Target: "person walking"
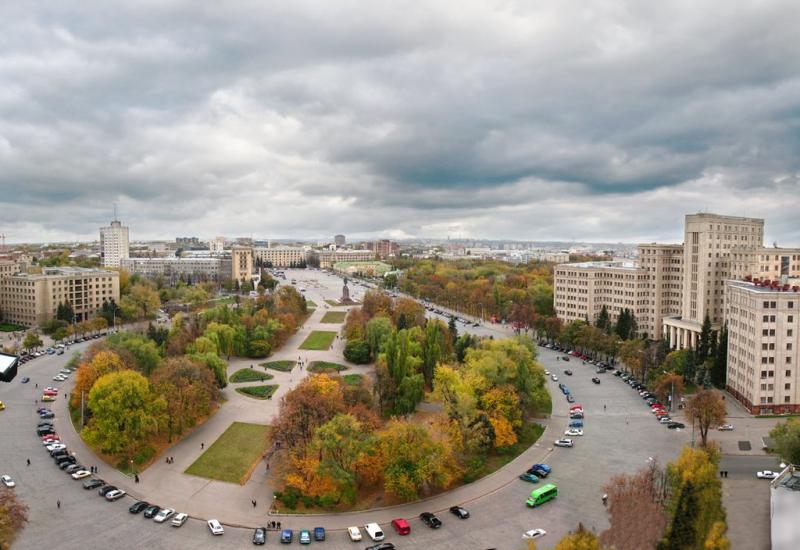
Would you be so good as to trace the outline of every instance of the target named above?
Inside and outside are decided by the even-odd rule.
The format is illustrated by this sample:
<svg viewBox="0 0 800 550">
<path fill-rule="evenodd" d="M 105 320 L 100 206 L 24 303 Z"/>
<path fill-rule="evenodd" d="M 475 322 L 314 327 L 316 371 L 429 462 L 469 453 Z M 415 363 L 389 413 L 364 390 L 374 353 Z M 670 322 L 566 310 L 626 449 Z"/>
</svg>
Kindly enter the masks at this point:
<svg viewBox="0 0 800 550">
<path fill-rule="evenodd" d="M 606 506 L 607 506 L 607 502 L 608 498 L 607 494 L 603 494 L 602 499 L 603 505 Z"/>
<path fill-rule="evenodd" d="M 60 500 L 57 500 L 57 508 L 59 509 L 61 508 L 61 504 Z"/>
<path fill-rule="evenodd" d="M 204 450 L 204 444 L 205 443 L 201 442 L 201 450 Z"/>
</svg>

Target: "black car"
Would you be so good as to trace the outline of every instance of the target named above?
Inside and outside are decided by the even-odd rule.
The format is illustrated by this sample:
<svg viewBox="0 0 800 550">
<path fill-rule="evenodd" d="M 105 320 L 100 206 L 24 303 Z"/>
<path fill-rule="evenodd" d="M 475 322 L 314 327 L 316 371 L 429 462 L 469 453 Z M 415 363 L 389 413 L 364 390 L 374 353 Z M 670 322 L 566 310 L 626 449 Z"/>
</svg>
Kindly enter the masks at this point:
<svg viewBox="0 0 800 550">
<path fill-rule="evenodd" d="M 99 495 L 104 496 L 112 491 L 117 490 L 117 487 L 116 487 L 112 485 L 107 485 L 103 487 L 98 491 Z"/>
<path fill-rule="evenodd" d="M 23 383 L 24 384 L 29 382 L 30 380 L 30 378 L 26 376 L 21 379 L 21 383 Z"/>
<path fill-rule="evenodd" d="M 77 460 L 73 457 L 65 457 L 57 463 L 58 467 L 63 470 L 70 466 L 75 464 Z"/>
<path fill-rule="evenodd" d="M 85 490 L 97 489 L 101 487 L 105 484 L 103 480 L 92 478 L 83 482 L 83 486 Z"/>
<path fill-rule="evenodd" d="M 129 508 L 129 512 L 133 514 L 137 514 L 141 512 L 151 505 L 147 502 L 143 501 L 139 501 L 132 504 Z"/>
<path fill-rule="evenodd" d="M 459 506 L 452 506 L 449 510 L 452 514 L 456 515 L 460 519 L 466 519 L 470 517 L 469 512 L 465 509 Z"/>
<path fill-rule="evenodd" d="M 372 546 L 367 547 L 365 550 L 395 550 L 395 545 L 392 543 L 383 542 Z"/>
<path fill-rule="evenodd" d="M 54 426 L 52 422 L 48 420 L 40 421 L 37 425 L 37 429 L 41 428 L 50 427 L 52 428 Z"/>
<path fill-rule="evenodd" d="M 57 463 L 58 462 L 60 458 L 65 457 L 70 455 L 66 449 L 59 449 L 61 450 L 54 451 L 51 455 L 54 459 Z"/>
<path fill-rule="evenodd" d="M 71 464 L 73 465 L 67 466 L 64 470 L 65 472 L 71 474 L 75 472 L 80 470 L 84 470 L 85 468 L 84 466 L 76 464 Z"/>
<path fill-rule="evenodd" d="M 265 527 L 260 527 L 255 529 L 252 540 L 252 544 L 257 545 L 264 545 L 266 541 L 266 536 L 267 532 Z"/>
<path fill-rule="evenodd" d="M 686 428 L 684 424 L 680 422 L 671 422 L 666 425 L 670 429 L 678 429 L 678 428 L 682 429 Z"/>
<path fill-rule="evenodd" d="M 144 510 L 144 514 L 143 514 L 145 518 L 151 519 L 157 515 L 160 511 L 161 510 L 159 506 L 154 505 L 150 505 Z"/>
<path fill-rule="evenodd" d="M 574 403 L 575 401 L 575 397 L 572 395 L 570 394 L 566 396 L 566 401 L 567 399 L 568 403 Z"/>
<path fill-rule="evenodd" d="M 55 432 L 54 428 L 51 426 L 47 427 L 45 427 L 37 428 L 37 435 L 41 437 L 45 435 L 54 434 Z"/>
<path fill-rule="evenodd" d="M 40 413 L 40 418 L 45 419 L 50 419 L 54 418 L 55 414 L 51 411 L 48 411 Z"/>
<path fill-rule="evenodd" d="M 568 369 L 566 370 L 564 370 L 564 374 L 570 376 L 572 376 L 572 371 Z"/>
<path fill-rule="evenodd" d="M 599 378 L 595 377 L 593 377 L 592 380 L 593 383 L 596 384 L 600 384 L 601 382 Z"/>
<path fill-rule="evenodd" d="M 433 529 L 437 529 L 442 526 L 442 522 L 432 513 L 427 512 L 423 512 L 419 517 L 429 528 Z"/>
</svg>

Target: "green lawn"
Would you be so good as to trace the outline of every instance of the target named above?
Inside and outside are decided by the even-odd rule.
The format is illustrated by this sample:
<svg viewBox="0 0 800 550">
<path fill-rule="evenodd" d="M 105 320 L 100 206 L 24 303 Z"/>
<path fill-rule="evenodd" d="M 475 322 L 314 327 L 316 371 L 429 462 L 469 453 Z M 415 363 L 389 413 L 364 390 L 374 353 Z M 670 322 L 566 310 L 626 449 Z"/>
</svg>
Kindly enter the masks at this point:
<svg viewBox="0 0 800 550">
<path fill-rule="evenodd" d="M 249 386 L 236 388 L 237 392 L 246 396 L 258 399 L 268 399 L 273 395 L 278 388 L 278 385 L 261 385 L 257 386 Z"/>
<path fill-rule="evenodd" d="M 361 374 L 347 374 L 342 377 L 344 381 L 347 385 L 356 386 L 361 385 L 363 377 Z"/>
<path fill-rule="evenodd" d="M 336 336 L 336 332 L 328 331 L 313 331 L 299 347 L 299 349 L 310 350 L 325 350 L 329 349 Z"/>
<path fill-rule="evenodd" d="M 318 373 L 340 372 L 345 370 L 349 370 L 347 366 L 331 362 L 323 361 L 314 361 L 309 364 L 308 370 L 309 372 Z"/>
<path fill-rule="evenodd" d="M 306 302 L 308 310 L 309 309 L 314 309 L 318 307 L 318 306 L 315 302 L 311 300 L 307 300 Z"/>
<path fill-rule="evenodd" d="M 13 332 L 22 331 L 26 330 L 24 326 L 18 325 L 11 323 L 0 323 L 0 332 Z"/>
<path fill-rule="evenodd" d="M 334 300 L 328 299 L 326 299 L 325 302 L 329 305 L 333 306 L 337 306 L 341 305 L 340 302 Z"/>
<path fill-rule="evenodd" d="M 263 425 L 235 422 L 184 472 L 188 474 L 243 485 L 246 481 L 254 466 L 261 457 L 266 448 L 269 426 Z"/>
<path fill-rule="evenodd" d="M 347 313 L 348 312 L 340 311 L 330 311 L 325 313 L 325 314 L 321 320 L 321 323 L 332 323 L 330 324 L 339 323 L 344 323 Z"/>
<path fill-rule="evenodd" d="M 289 372 L 293 369 L 297 362 L 290 360 L 280 360 L 278 361 L 274 361 L 262 363 L 259 366 L 283 372 Z"/>
<path fill-rule="evenodd" d="M 229 382 L 236 383 L 244 382 L 261 381 L 269 380 L 273 378 L 271 374 L 247 368 L 243 368 L 233 373 L 229 378 Z"/>
</svg>

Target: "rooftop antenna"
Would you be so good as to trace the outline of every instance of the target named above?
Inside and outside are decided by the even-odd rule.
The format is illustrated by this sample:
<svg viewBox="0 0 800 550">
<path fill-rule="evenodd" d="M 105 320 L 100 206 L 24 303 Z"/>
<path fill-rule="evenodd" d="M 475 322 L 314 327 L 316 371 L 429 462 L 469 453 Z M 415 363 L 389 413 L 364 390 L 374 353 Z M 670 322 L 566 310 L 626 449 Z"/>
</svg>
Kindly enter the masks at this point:
<svg viewBox="0 0 800 550">
<path fill-rule="evenodd" d="M 117 221 L 117 206 L 115 201 L 113 204 L 113 220 L 116 221 Z"/>
</svg>

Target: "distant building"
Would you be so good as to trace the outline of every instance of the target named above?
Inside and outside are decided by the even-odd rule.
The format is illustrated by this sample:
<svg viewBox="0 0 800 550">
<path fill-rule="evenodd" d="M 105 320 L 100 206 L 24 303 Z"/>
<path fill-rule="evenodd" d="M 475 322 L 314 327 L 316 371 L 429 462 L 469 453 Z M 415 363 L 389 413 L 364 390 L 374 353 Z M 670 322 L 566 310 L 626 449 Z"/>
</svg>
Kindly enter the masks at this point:
<svg viewBox="0 0 800 550">
<path fill-rule="evenodd" d="M 230 278 L 242 282 L 248 281 L 253 279 L 253 271 L 254 267 L 253 254 L 253 248 L 234 246 L 231 250 L 231 263 Z"/>
<path fill-rule="evenodd" d="M 34 326 L 41 325 L 55 318 L 59 304 L 69 303 L 75 314 L 75 321 L 81 321 L 91 318 L 102 306 L 104 302 L 110 300 L 119 301 L 119 272 L 113 271 L 73 267 L 44 268 L 42 274 L 18 273 L 0 280 L 0 304 L 5 320 L 25 326 Z"/>
<path fill-rule="evenodd" d="M 370 261 L 374 259 L 375 253 L 368 250 L 312 250 L 308 252 L 307 259 L 309 265 L 318 267 L 324 269 L 331 269 L 333 265 L 339 262 Z"/>
<path fill-rule="evenodd" d="M 339 234 L 334 236 L 334 243 L 337 247 L 341 247 L 345 246 L 346 242 L 346 240 L 345 235 Z"/>
<path fill-rule="evenodd" d="M 366 248 L 374 252 L 379 258 L 385 258 L 395 256 L 399 256 L 400 247 L 398 243 L 393 241 L 383 239 L 385 240 L 377 240 L 366 243 Z"/>
<path fill-rule="evenodd" d="M 120 221 L 114 219 L 109 226 L 100 228 L 100 240 L 101 262 L 104 267 L 120 267 L 120 259 L 129 257 L 129 231 L 128 227 L 122 225 Z"/>
<path fill-rule="evenodd" d="M 254 248 L 253 251 L 255 264 L 260 267 L 298 267 L 306 265 L 306 249 L 300 247 L 278 246 L 269 248 Z"/>
<path fill-rule="evenodd" d="M 333 265 L 333 271 L 344 275 L 351 276 L 380 277 L 384 276 L 387 272 L 391 271 L 392 267 L 384 262 L 378 261 L 347 261 L 345 262 L 338 262 Z"/>
<path fill-rule="evenodd" d="M 221 236 L 217 236 L 209 242 L 209 250 L 213 253 L 220 253 L 224 251 L 225 245 L 225 238 Z"/>
<path fill-rule="evenodd" d="M 121 260 L 121 267 L 132 274 L 137 274 L 145 277 L 152 278 L 161 276 L 172 282 L 179 280 L 196 282 L 210 280 L 215 281 L 220 279 L 222 267 L 222 257 L 162 257 L 160 258 L 129 258 Z"/>
<path fill-rule="evenodd" d="M 201 248 L 202 246 L 198 237 L 179 237 L 175 239 L 177 247 L 187 249 Z"/>
</svg>

